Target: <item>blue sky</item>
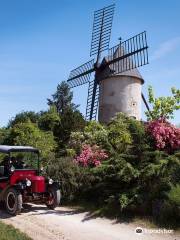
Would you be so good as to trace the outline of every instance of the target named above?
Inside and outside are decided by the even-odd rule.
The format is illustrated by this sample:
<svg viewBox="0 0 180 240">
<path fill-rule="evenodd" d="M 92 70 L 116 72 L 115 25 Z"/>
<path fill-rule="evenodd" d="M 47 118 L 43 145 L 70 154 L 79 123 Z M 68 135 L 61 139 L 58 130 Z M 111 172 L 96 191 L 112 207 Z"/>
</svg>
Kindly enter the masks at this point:
<svg viewBox="0 0 180 240">
<path fill-rule="evenodd" d="M 109 0 L 43 0 L 0 0 L 0 126 L 5 126 L 12 117 L 17 113 L 24 110 L 32 110 L 37 111 L 47 109 L 46 99 L 55 92 L 57 84 L 67 79 L 70 71 L 74 68 L 89 60 L 90 45 L 93 16 L 93 11 L 115 2 L 116 6 L 110 45 L 111 46 L 117 45 L 119 36 L 125 39 L 147 29 L 149 49 L 150 64 L 139 69 L 145 80 L 145 84 L 143 87 L 143 92 L 147 97 L 147 86 L 152 85 L 157 96 L 162 96 L 170 94 L 170 88 L 173 86 L 180 88 L 180 18 L 179 12 L 180 6 L 180 0 L 153 0 L 149 1 L 139 0 L 121 0 L 117 1 Z M 80 105 L 80 110 L 85 113 L 87 93 L 87 86 L 84 86 L 74 89 L 74 102 Z M 174 123 L 180 123 L 180 110 L 175 116 Z"/>
</svg>

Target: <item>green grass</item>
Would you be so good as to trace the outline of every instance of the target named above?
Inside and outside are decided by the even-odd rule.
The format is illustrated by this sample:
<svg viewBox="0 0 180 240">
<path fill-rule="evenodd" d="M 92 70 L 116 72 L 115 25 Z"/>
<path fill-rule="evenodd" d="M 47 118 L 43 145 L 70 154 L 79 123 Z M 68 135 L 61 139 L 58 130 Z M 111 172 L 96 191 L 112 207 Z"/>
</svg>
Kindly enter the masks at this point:
<svg viewBox="0 0 180 240">
<path fill-rule="evenodd" d="M 25 234 L 20 232 L 19 230 L 14 228 L 13 226 L 9 225 L 7 225 L 3 223 L 0 220 L 0 240 L 33 240 Z"/>
</svg>

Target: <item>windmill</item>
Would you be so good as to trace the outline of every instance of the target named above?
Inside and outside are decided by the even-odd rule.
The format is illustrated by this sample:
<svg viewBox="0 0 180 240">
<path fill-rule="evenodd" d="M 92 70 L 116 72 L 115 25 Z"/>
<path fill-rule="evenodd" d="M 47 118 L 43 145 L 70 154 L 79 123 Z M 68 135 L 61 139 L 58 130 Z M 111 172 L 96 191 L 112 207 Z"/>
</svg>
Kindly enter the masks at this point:
<svg viewBox="0 0 180 240">
<path fill-rule="evenodd" d="M 142 98 L 148 110 L 149 110 L 148 105 L 141 90 L 141 85 L 145 82 L 136 68 L 148 64 L 148 50 L 146 35 L 145 31 L 124 41 L 120 40 L 119 44 L 111 48 L 109 48 L 110 37 L 111 33 L 115 4 L 114 4 L 94 12 L 94 16 L 92 36 L 90 53 L 90 57 L 95 56 L 97 57 L 89 61 L 71 71 L 67 81 L 70 87 L 73 88 L 88 83 L 89 85 L 86 112 L 86 119 L 91 120 L 96 119 L 97 111 L 99 106 L 99 120 L 102 122 L 107 122 L 119 111 L 125 112 L 140 120 L 140 99 Z M 102 58 L 102 52 L 106 51 L 108 49 L 108 55 Z M 95 72 L 93 81 L 91 79 L 91 72 Z M 129 103 L 129 99 L 131 99 L 131 103 Z"/>
</svg>

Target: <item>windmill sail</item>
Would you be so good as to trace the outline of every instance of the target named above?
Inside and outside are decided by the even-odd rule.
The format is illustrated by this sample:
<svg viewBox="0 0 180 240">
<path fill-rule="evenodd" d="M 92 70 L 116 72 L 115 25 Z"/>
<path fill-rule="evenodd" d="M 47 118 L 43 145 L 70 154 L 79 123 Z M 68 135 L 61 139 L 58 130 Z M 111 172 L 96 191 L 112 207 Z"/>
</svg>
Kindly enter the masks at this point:
<svg viewBox="0 0 180 240">
<path fill-rule="evenodd" d="M 87 101 L 86 114 L 86 120 L 95 120 L 96 118 L 97 111 L 99 102 L 99 84 L 98 86 L 95 80 L 89 82 L 88 95 Z"/>
<path fill-rule="evenodd" d="M 91 74 L 94 70 L 94 59 L 91 60 L 77 68 L 71 71 L 69 77 L 67 81 L 69 85 L 71 88 L 79 86 L 87 83 L 88 82 L 89 82 Z"/>
<path fill-rule="evenodd" d="M 130 70 L 144 65 L 148 64 L 148 58 L 147 47 L 148 49 L 146 38 L 146 32 L 143 32 L 139 34 L 109 49 L 108 60 L 108 64 L 115 74 L 116 74 Z"/>
<path fill-rule="evenodd" d="M 90 56 L 98 54 L 97 55 L 97 60 L 98 58 L 100 53 L 105 50 L 109 49 L 109 44 L 111 32 L 113 17 L 114 12 L 115 4 L 109 6 L 94 12 L 94 18 L 92 35 L 91 48 L 90 52 Z"/>
</svg>

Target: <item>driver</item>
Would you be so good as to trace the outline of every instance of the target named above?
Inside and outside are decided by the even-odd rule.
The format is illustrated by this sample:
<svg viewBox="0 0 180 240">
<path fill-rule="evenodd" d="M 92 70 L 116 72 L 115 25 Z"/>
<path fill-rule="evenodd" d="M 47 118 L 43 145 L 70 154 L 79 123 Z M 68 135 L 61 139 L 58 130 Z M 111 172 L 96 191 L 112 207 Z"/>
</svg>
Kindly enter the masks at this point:
<svg viewBox="0 0 180 240">
<path fill-rule="evenodd" d="M 17 168 L 17 161 L 15 157 L 11 157 L 11 164 L 16 170 Z"/>
<path fill-rule="evenodd" d="M 16 157 L 11 157 L 11 162 L 12 166 L 16 169 L 23 169 L 24 162 L 23 162 L 21 157 L 15 158 Z"/>
<path fill-rule="evenodd" d="M 23 161 L 23 156 L 22 155 L 18 155 L 17 158 L 16 162 L 17 160 L 17 168 L 19 169 L 23 169 L 25 167 L 25 163 Z"/>
</svg>

